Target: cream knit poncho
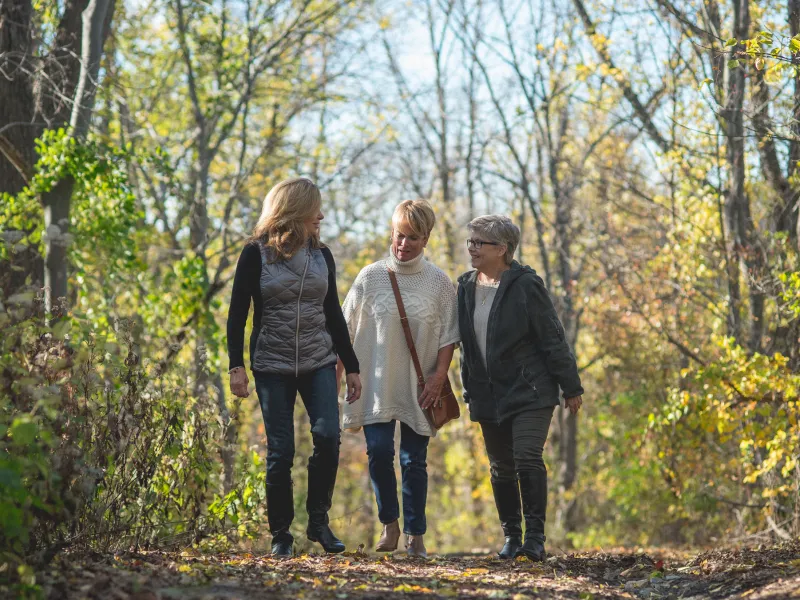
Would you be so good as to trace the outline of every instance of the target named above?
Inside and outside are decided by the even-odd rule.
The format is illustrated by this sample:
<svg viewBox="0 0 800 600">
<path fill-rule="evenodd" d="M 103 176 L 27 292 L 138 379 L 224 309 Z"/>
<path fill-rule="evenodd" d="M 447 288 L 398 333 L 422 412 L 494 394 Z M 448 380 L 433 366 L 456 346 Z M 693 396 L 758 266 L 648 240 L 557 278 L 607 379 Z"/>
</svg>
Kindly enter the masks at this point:
<svg viewBox="0 0 800 600">
<path fill-rule="evenodd" d="M 351 405 L 343 403 L 343 428 L 356 428 L 364 425 L 399 420 L 421 435 L 434 436 L 435 432 L 418 404 L 417 378 L 403 331 L 387 268 L 395 271 L 421 366 L 426 379 L 435 372 L 439 348 L 460 342 L 457 315 L 457 299 L 454 285 L 443 271 L 426 260 L 423 253 L 411 261 L 399 262 L 390 249 L 388 258 L 367 266 L 359 273 L 343 304 L 343 310 L 360 368 L 362 387 L 361 398 Z"/>
</svg>

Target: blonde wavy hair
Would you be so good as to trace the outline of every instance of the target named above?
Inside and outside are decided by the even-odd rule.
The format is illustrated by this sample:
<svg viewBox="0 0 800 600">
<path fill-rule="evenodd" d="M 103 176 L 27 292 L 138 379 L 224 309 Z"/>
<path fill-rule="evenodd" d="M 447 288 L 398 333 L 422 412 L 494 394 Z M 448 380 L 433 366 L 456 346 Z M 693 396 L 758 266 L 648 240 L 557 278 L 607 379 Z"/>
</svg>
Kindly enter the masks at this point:
<svg viewBox="0 0 800 600">
<path fill-rule="evenodd" d="M 321 209 L 321 192 L 310 179 L 299 177 L 282 181 L 273 187 L 264 199 L 261 215 L 254 229 L 251 241 L 259 241 L 273 251 L 268 253 L 272 262 L 291 259 L 309 240 L 313 248 L 320 248 L 322 245 L 317 235 L 309 236 L 304 222 L 317 215 Z"/>
</svg>

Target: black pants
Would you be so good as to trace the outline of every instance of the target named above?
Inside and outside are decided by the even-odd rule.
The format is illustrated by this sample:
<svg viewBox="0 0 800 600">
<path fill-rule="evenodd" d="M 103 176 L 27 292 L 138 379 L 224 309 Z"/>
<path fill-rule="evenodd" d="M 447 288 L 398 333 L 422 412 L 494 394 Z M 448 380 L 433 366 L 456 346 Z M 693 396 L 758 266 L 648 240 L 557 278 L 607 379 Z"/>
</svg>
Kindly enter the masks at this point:
<svg viewBox="0 0 800 600">
<path fill-rule="evenodd" d="M 543 458 L 543 451 L 555 406 L 520 413 L 498 424 L 481 423 L 486 448 L 490 464 L 491 475 L 493 479 L 502 480 L 517 479 L 517 475 L 534 471 L 547 473 Z"/>
<path fill-rule="evenodd" d="M 506 536 L 518 537 L 522 534 L 520 508 L 524 514 L 526 529 L 526 537 L 544 542 L 547 499 L 547 472 L 543 457 L 543 451 L 555 407 L 547 407 L 528 411 L 516 415 L 498 424 L 481 423 L 486 448 L 490 464 L 491 480 L 499 517 Z"/>
</svg>

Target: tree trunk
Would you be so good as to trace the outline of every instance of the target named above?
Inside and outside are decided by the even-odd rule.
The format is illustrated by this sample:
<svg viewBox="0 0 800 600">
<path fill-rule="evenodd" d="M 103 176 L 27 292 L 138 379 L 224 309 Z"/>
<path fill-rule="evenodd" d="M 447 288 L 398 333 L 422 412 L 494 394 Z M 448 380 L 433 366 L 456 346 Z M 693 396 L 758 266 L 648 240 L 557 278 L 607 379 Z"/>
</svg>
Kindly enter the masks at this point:
<svg viewBox="0 0 800 600">
<path fill-rule="evenodd" d="M 439 141 L 438 158 L 438 174 L 440 182 L 444 210 L 443 221 L 445 237 L 445 242 L 449 265 L 452 267 L 455 263 L 455 244 L 452 220 L 453 216 L 451 181 L 451 177 L 449 161 L 449 141 L 447 100 L 444 77 L 442 70 L 442 53 L 443 39 L 437 44 L 435 37 L 432 3 L 428 3 L 429 32 L 431 45 L 434 55 L 434 61 L 436 77 L 436 88 L 439 125 L 437 136 Z M 447 10 L 446 17 L 448 21 L 452 6 Z"/>
<path fill-rule="evenodd" d="M 217 395 L 217 403 L 223 429 L 223 444 L 220 450 L 220 453 L 223 466 L 223 491 L 226 495 L 233 489 L 235 482 L 235 475 L 234 471 L 236 450 L 235 445 L 238 438 L 238 428 L 227 407 L 225 390 L 223 380 L 221 373 L 216 373 L 214 379 Z"/>
<path fill-rule="evenodd" d="M 71 199 L 74 182 L 72 178 L 68 176 L 56 183 L 53 189 L 43 195 L 42 200 L 44 204 L 45 250 L 45 269 L 44 276 L 45 298 L 45 307 L 47 311 L 60 315 L 64 314 L 67 300 L 68 256 L 70 213 Z"/>
<path fill-rule="evenodd" d="M 4 73 L 0 91 L 0 181 L 0 192 L 15 196 L 23 190 L 31 177 L 36 158 L 34 143 L 38 130 L 35 123 L 33 87 L 30 78 L 36 67 L 31 57 L 32 41 L 31 22 L 33 11 L 31 3 L 25 0 L 7 0 L 0 3 L 0 72 Z M 0 280 L 3 295 L 7 297 L 24 287 L 29 276 L 31 285 L 40 288 L 44 282 L 44 264 L 41 256 L 34 248 L 26 247 L 11 255 L 11 260 L 2 266 L 2 271 L 8 274 Z M 20 233 L 29 235 L 30 231 Z"/>
<path fill-rule="evenodd" d="M 732 336 L 741 344 L 743 335 L 741 308 L 742 302 L 739 269 L 747 264 L 746 253 L 749 247 L 748 230 L 750 225 L 749 204 L 745 188 L 745 154 L 743 114 L 743 107 L 745 92 L 745 69 L 741 67 L 729 69 L 726 102 L 723 114 L 726 122 L 728 177 L 728 189 L 723 208 L 723 214 L 727 237 L 727 242 L 730 322 Z M 733 36 L 737 39 L 746 39 L 749 29 L 749 7 L 748 0 L 732 0 L 734 15 Z M 744 51 L 744 45 L 736 45 L 733 52 Z M 751 336 L 758 332 L 752 331 Z"/>
<path fill-rule="evenodd" d="M 32 5 L 28 0 L 5 0 L 0 5 L 0 70 L 3 74 L 3 80 L 0 86 L 0 141 L 0 191 L 16 196 L 25 186 L 35 161 L 34 142 L 36 135 L 34 124 L 34 96 L 29 73 L 36 69 L 31 55 L 33 35 L 31 31 Z"/>
<path fill-rule="evenodd" d="M 570 240 L 573 200 L 571 194 L 565 193 L 558 179 L 557 168 L 551 167 L 551 173 L 556 204 L 555 242 L 557 246 L 559 273 L 562 290 L 557 300 L 559 305 L 559 313 L 565 332 L 566 339 L 574 352 L 577 339 L 577 321 L 574 309 L 573 294 L 573 282 L 574 274 L 572 266 Z M 577 463 L 578 428 L 575 416 L 565 409 L 558 409 L 561 434 L 559 438 L 559 507 L 557 511 L 557 521 L 560 530 L 567 533 L 574 530 L 575 499 L 570 497 L 576 479 Z"/>
<path fill-rule="evenodd" d="M 732 270 L 739 268 L 747 274 L 747 283 L 749 290 L 749 334 L 746 343 L 751 352 L 760 352 L 764 329 L 765 295 L 761 288 L 761 279 L 764 275 L 763 256 L 758 244 L 758 238 L 752 218 L 749 200 L 745 188 L 746 158 L 743 108 L 746 85 L 746 70 L 742 67 L 730 69 L 728 76 L 728 89 L 725 116 L 727 128 L 728 193 L 725 204 L 724 213 L 728 235 L 729 255 L 738 259 L 738 265 L 732 261 L 728 268 L 730 280 L 733 276 Z M 749 0 L 732 0 L 734 15 L 733 36 L 741 41 L 749 37 L 750 25 Z M 737 275 L 736 285 L 733 290 L 737 308 L 734 318 L 740 317 L 738 306 L 741 300 Z M 740 325 L 736 331 L 742 344 L 744 332 Z M 735 52 L 743 52 L 746 48 L 740 44 L 735 47 Z"/>
<path fill-rule="evenodd" d="M 570 495 L 576 481 L 577 467 L 577 447 L 578 433 L 576 417 L 565 408 L 558 407 L 556 411 L 556 415 L 558 426 L 558 453 L 559 463 L 557 483 L 557 493 L 555 521 L 557 530 L 567 534 L 575 529 L 576 500 Z"/>
<path fill-rule="evenodd" d="M 545 140 L 549 156 L 547 161 L 548 175 L 555 205 L 555 232 L 554 240 L 557 257 L 558 275 L 561 289 L 559 295 L 555 297 L 556 306 L 565 331 L 565 339 L 574 351 L 577 335 L 577 322 L 573 299 L 574 289 L 573 282 L 575 275 L 572 263 L 571 241 L 574 200 L 571 189 L 564 185 L 563 176 L 560 170 L 569 121 L 569 111 L 566 107 L 560 112 L 555 140 L 551 134 L 551 125 L 549 109 L 544 111 L 547 120 Z M 562 532 L 568 533 L 574 530 L 575 499 L 570 496 L 576 479 L 578 431 L 576 417 L 564 408 L 558 410 L 559 436 L 559 456 L 558 497 L 556 517 L 557 527 Z"/>
<path fill-rule="evenodd" d="M 761 169 L 765 179 L 781 200 L 775 204 L 772 216 L 772 227 L 775 231 L 787 232 L 791 238 L 794 227 L 791 223 L 792 208 L 796 200 L 796 194 L 793 187 L 783 172 L 780 158 L 773 134 L 775 128 L 770 113 L 771 104 L 773 100 L 770 96 L 769 89 L 765 81 L 763 69 L 753 68 L 751 71 L 754 82 L 753 97 L 757 106 L 752 118 L 755 131 L 759 139 L 758 149 L 761 157 Z M 790 155 L 797 152 L 797 145 L 796 141 L 790 141 Z M 792 174 L 797 169 L 793 169 L 790 162 L 788 173 Z M 792 127 L 797 127 L 793 122 Z"/>
<path fill-rule="evenodd" d="M 114 0 L 90 0 L 81 14 L 80 45 L 80 65 L 77 71 L 77 82 L 68 81 L 69 89 L 74 88 L 74 97 L 69 123 L 72 135 L 82 141 L 89 129 L 97 85 L 97 81 L 104 44 L 110 28 L 110 21 L 114 8 Z M 43 195 L 42 200 L 45 210 L 45 271 L 44 275 L 45 305 L 47 311 L 60 314 L 66 311 L 68 286 L 68 255 L 71 202 L 75 181 L 68 175 L 56 184 L 53 189 Z M 65 115 L 63 109 L 59 107 L 58 114 Z"/>
<path fill-rule="evenodd" d="M 788 171 L 790 180 L 796 180 L 800 170 L 797 165 L 800 161 L 800 123 L 800 71 L 794 77 L 793 107 L 791 124 L 792 138 L 788 160 Z M 800 252 L 800 200 L 800 195 L 795 192 L 792 202 L 784 205 L 783 210 L 778 220 L 778 230 L 787 232 Z M 800 0 L 788 0 L 790 32 L 793 37 L 800 34 Z M 800 55 L 792 54 L 792 62 L 795 68 L 800 68 Z"/>
<path fill-rule="evenodd" d="M 88 133 L 97 87 L 97 83 L 104 44 L 109 32 L 111 19 L 115 8 L 115 0 L 90 0 L 82 15 L 81 54 L 81 63 L 70 122 L 73 133 L 77 138 L 82 139 Z"/>
</svg>

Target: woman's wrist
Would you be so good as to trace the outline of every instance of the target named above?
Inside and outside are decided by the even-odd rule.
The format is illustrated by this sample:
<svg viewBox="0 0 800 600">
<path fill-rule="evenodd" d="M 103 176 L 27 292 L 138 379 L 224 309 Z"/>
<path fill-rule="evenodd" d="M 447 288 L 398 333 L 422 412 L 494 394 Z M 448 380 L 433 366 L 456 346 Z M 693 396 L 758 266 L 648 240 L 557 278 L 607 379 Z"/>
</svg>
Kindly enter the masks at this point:
<svg viewBox="0 0 800 600">
<path fill-rule="evenodd" d="M 241 370 L 242 371 L 244 370 L 244 366 L 239 366 L 231 368 L 228 372 L 228 375 L 233 374 Z"/>
</svg>

